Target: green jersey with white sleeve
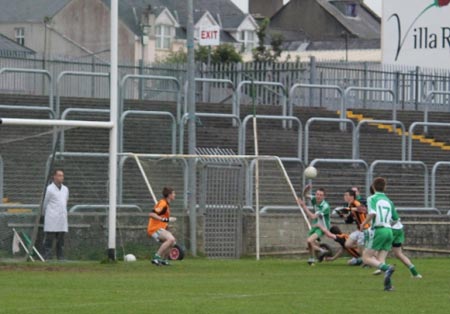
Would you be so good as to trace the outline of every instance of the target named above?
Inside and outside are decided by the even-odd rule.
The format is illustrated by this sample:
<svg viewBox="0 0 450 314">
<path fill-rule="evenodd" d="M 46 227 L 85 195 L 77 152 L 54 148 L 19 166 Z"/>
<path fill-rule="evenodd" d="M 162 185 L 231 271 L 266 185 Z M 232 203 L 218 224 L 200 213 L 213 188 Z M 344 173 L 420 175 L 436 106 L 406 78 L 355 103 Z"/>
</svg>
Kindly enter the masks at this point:
<svg viewBox="0 0 450 314">
<path fill-rule="evenodd" d="M 391 221 L 398 221 L 399 218 L 397 212 L 393 203 L 384 193 L 380 192 L 376 192 L 375 194 L 369 197 L 367 201 L 368 207 L 368 214 L 375 214 L 371 224 L 372 228 L 380 227 L 391 228 Z"/>
<path fill-rule="evenodd" d="M 315 197 L 312 197 L 311 202 L 313 206 L 314 210 L 315 213 L 319 215 L 319 217 L 313 220 L 311 224 L 319 224 L 327 228 L 328 230 L 330 227 L 330 213 L 331 211 L 330 206 L 328 202 L 324 200 L 319 204 L 317 204 L 317 201 Z"/>
</svg>

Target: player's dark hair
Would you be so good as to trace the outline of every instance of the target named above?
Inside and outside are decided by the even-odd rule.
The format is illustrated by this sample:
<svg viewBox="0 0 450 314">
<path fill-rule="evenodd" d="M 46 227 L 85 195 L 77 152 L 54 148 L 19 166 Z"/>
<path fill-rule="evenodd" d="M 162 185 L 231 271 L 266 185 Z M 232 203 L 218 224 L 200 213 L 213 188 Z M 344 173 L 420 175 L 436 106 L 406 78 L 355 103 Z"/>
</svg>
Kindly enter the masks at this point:
<svg viewBox="0 0 450 314">
<path fill-rule="evenodd" d="M 335 234 L 340 234 L 342 233 L 339 227 L 337 226 L 332 226 L 329 230 L 331 233 L 337 235 Z"/>
<path fill-rule="evenodd" d="M 175 190 L 172 188 L 168 187 L 164 187 L 162 191 L 162 196 L 163 194 L 164 198 L 166 198 Z"/>
<path fill-rule="evenodd" d="M 354 190 L 350 189 L 349 189 L 345 192 L 347 193 L 354 198 L 356 198 L 356 192 Z"/>
<path fill-rule="evenodd" d="M 369 190 L 371 195 L 375 194 L 375 191 L 372 185 L 371 185 Z"/>
<path fill-rule="evenodd" d="M 317 188 L 317 191 L 319 191 L 323 192 L 324 195 L 326 195 L 326 192 L 324 188 Z"/>
<path fill-rule="evenodd" d="M 381 177 L 378 177 L 373 180 L 373 185 L 372 183 L 373 189 L 377 192 L 384 192 L 385 190 L 386 185 L 386 181 L 385 179 Z"/>
<path fill-rule="evenodd" d="M 64 170 L 61 168 L 54 168 L 52 172 L 52 176 L 55 176 L 59 170 L 61 172 L 64 174 Z"/>
</svg>

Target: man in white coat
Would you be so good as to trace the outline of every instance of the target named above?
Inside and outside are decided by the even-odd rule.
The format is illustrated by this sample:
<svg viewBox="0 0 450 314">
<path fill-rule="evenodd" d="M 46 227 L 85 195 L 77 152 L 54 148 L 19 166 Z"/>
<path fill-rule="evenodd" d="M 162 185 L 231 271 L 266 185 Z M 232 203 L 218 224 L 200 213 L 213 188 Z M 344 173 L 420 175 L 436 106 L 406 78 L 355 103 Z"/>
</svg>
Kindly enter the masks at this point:
<svg viewBox="0 0 450 314">
<path fill-rule="evenodd" d="M 63 250 L 64 246 L 64 237 L 68 230 L 68 221 L 67 206 L 69 195 L 69 189 L 63 184 L 64 180 L 64 172 L 60 168 L 53 171 L 53 182 L 47 187 L 43 205 L 45 218 L 44 223 L 44 230 L 45 234 L 44 241 L 44 257 L 46 260 L 51 258 L 51 253 L 54 239 L 56 239 L 56 255 L 58 260 L 64 260 L 64 254 Z"/>
</svg>

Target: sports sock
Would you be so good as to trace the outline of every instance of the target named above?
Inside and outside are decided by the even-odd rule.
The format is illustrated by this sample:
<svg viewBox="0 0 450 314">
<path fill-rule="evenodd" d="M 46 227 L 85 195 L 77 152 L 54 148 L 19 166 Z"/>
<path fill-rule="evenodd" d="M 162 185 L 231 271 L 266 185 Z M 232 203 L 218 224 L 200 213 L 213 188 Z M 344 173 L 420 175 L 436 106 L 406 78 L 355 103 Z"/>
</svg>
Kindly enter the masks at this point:
<svg viewBox="0 0 450 314">
<path fill-rule="evenodd" d="M 413 276 L 417 276 L 419 274 L 416 269 L 414 265 L 412 264 L 408 267 L 410 271 Z"/>
<path fill-rule="evenodd" d="M 384 272 L 388 270 L 389 267 L 390 266 L 384 263 L 382 263 L 377 267 L 381 270 L 384 271 Z"/>
</svg>

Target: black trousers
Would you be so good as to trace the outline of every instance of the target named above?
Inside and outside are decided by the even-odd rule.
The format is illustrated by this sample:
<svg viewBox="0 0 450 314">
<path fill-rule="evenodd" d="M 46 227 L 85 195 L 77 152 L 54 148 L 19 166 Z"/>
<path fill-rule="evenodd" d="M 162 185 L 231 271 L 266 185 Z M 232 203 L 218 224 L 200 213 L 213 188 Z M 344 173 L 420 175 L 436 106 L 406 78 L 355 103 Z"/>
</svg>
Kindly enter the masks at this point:
<svg viewBox="0 0 450 314">
<path fill-rule="evenodd" d="M 54 240 L 56 240 L 56 255 L 58 260 L 64 259 L 64 251 L 63 253 L 64 245 L 64 240 L 65 232 L 45 232 L 44 243 L 44 259 L 46 260 L 51 259 L 52 255 L 52 248 Z"/>
</svg>

